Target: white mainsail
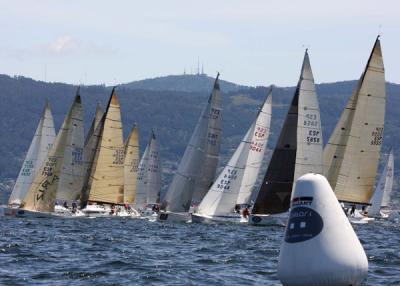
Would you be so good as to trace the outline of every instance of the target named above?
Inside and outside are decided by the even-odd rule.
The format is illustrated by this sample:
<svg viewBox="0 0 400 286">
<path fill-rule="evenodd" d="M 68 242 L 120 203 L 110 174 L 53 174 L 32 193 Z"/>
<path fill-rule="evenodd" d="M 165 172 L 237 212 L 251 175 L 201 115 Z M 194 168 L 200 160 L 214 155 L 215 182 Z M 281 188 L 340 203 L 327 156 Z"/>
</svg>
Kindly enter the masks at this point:
<svg viewBox="0 0 400 286">
<path fill-rule="evenodd" d="M 394 165 L 393 150 L 391 150 L 389 154 L 388 159 L 379 180 L 373 196 L 370 201 L 371 205 L 368 209 L 368 216 L 376 216 L 379 214 L 381 207 L 388 207 L 390 200 L 390 196 L 393 186 L 394 169 Z"/>
<path fill-rule="evenodd" d="M 136 190 L 137 186 L 136 186 L 138 170 L 139 152 L 139 142 L 138 129 L 136 124 L 132 129 L 127 140 L 125 144 L 125 148 L 124 171 L 124 203 L 131 204 L 135 200 Z"/>
<path fill-rule="evenodd" d="M 88 201 L 116 204 L 123 204 L 124 168 L 124 149 L 121 118 L 120 107 L 115 89 L 113 89 L 106 112 L 102 120 L 104 122 L 101 127 L 100 138 L 97 144 L 93 163 L 91 167 L 91 173 L 87 185 Z"/>
<path fill-rule="evenodd" d="M 56 199 L 60 201 L 66 201 L 71 202 L 76 200 L 79 198 L 81 190 L 83 186 L 84 174 L 84 136 L 83 113 L 81 103 L 72 110 L 71 117 L 71 125 L 68 131 L 64 155 L 63 164 L 59 178 Z M 76 95 L 79 96 L 79 87 Z"/>
<path fill-rule="evenodd" d="M 300 79 L 298 85 L 299 92 L 298 107 L 297 140 L 296 160 L 295 165 L 294 182 L 301 176 L 308 173 L 312 173 L 323 174 L 323 144 L 321 126 L 321 122 L 319 106 L 317 96 L 315 89 L 314 79 L 307 50 L 306 50 L 303 62 Z"/>
<path fill-rule="evenodd" d="M 257 178 L 266 147 L 269 135 L 271 118 L 271 113 L 272 91 L 270 91 L 267 98 L 254 121 L 229 161 L 199 205 L 196 213 L 208 215 L 220 215 L 232 213 L 236 204 L 243 204 L 248 203 L 251 193 Z"/>
<path fill-rule="evenodd" d="M 207 104 L 203 110 L 187 147 L 179 165 L 176 173 L 162 203 L 162 208 L 171 212 L 188 212 L 193 198 L 195 204 L 200 202 L 206 192 L 213 182 L 218 162 L 222 116 L 222 109 L 218 79 L 218 74 L 212 91 Z"/>
<path fill-rule="evenodd" d="M 28 191 L 30 186 L 34 179 L 37 173 L 53 144 L 56 136 L 55 131 L 53 117 L 48 103 L 46 102 L 42 115 L 29 148 L 22 166 L 8 202 L 10 204 L 20 204 Z"/>
<path fill-rule="evenodd" d="M 60 129 L 52 147 L 34 179 L 21 205 L 22 208 L 27 210 L 43 212 L 53 212 L 57 191 L 59 185 L 60 179 L 64 164 L 65 152 L 66 151 L 68 142 L 71 142 L 71 131 L 74 127 L 74 116 L 81 111 L 81 100 L 79 95 L 77 95 Z"/>
<path fill-rule="evenodd" d="M 365 69 L 347 105 L 340 118 L 336 127 L 329 140 L 324 150 L 324 167 L 325 175 L 330 183 L 338 199 L 342 201 L 355 203 L 368 204 L 372 196 L 380 153 L 384 126 L 385 104 L 385 86 L 384 67 L 379 36 L 376 41 Z"/>
<path fill-rule="evenodd" d="M 161 169 L 159 153 L 155 135 L 153 130 L 150 139 L 139 164 L 138 170 L 137 185 L 137 195 L 135 201 L 135 208 L 140 209 L 145 209 L 147 205 L 153 205 L 158 204 L 160 199 L 161 183 Z"/>
</svg>

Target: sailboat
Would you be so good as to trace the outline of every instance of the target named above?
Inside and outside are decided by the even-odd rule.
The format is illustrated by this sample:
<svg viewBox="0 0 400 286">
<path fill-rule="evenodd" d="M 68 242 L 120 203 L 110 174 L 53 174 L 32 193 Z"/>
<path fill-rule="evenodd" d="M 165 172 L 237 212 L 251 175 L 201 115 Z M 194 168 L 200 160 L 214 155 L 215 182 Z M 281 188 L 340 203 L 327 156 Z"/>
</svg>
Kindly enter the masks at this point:
<svg viewBox="0 0 400 286">
<path fill-rule="evenodd" d="M 135 199 L 136 191 L 136 185 L 138 169 L 139 159 L 139 146 L 138 129 L 136 125 L 134 125 L 126 141 L 125 146 L 124 172 L 124 204 L 132 204 Z"/>
<path fill-rule="evenodd" d="M 21 205 L 16 214 L 18 216 L 41 217 L 47 217 L 54 212 L 55 203 L 58 190 L 63 187 L 66 180 L 62 179 L 69 167 L 71 160 L 65 158 L 72 155 L 68 154 L 73 150 L 71 143 L 74 135 L 75 125 L 82 121 L 82 114 L 81 99 L 78 92 L 56 138 L 53 145 L 38 171 Z M 73 178 L 70 182 L 79 188 L 79 182 Z M 72 162 L 81 162 L 81 157 L 72 158 Z M 71 178 L 69 175 L 67 178 Z"/>
<path fill-rule="evenodd" d="M 134 204 L 134 208 L 140 211 L 141 215 L 148 216 L 153 216 L 156 212 L 160 201 L 161 181 L 161 170 L 160 157 L 156 137 L 153 130 L 152 131 L 149 142 L 145 150 L 141 160 L 139 164 L 137 182 L 137 193 L 136 198 Z"/>
<path fill-rule="evenodd" d="M 190 220 L 189 211 L 192 206 L 196 207 L 210 187 L 213 182 L 218 162 L 219 156 L 222 116 L 222 106 L 220 96 L 219 77 L 218 73 L 211 93 L 207 104 L 203 109 L 194 131 L 176 172 L 162 202 L 161 207 L 163 211 L 159 213 L 158 220 L 186 221 Z"/>
<path fill-rule="evenodd" d="M 4 215 L 15 215 L 17 210 L 26 194 L 36 175 L 47 155 L 52 146 L 56 136 L 55 131 L 53 117 L 48 102 L 46 102 L 43 112 L 30 145 L 24 161 L 13 189 L 8 201 L 8 205 L 4 210 Z"/>
<path fill-rule="evenodd" d="M 275 148 L 260 189 L 257 196 L 249 218 L 249 224 L 266 225 L 284 225 L 287 219 L 294 182 L 302 175 L 308 173 L 323 174 L 322 151 L 322 137 L 319 105 L 315 89 L 314 80 L 309 59 L 308 51 L 306 50 L 304 58 L 299 81 Z"/>
<path fill-rule="evenodd" d="M 84 172 L 84 134 L 83 113 L 81 103 L 75 107 L 75 109 L 71 119 L 71 126 L 69 129 L 65 148 L 62 168 L 60 173 L 56 196 L 56 200 L 55 213 L 57 214 L 69 216 L 74 215 L 82 215 L 77 208 L 77 203 L 75 202 L 79 199 L 81 190 L 83 186 Z M 71 213 L 70 206 L 73 205 L 73 213 Z M 76 95 L 79 96 L 79 87 Z"/>
<path fill-rule="evenodd" d="M 124 202 L 124 155 L 125 149 L 123 141 L 123 137 L 120 107 L 115 89 L 115 87 L 112 91 L 106 111 L 98 125 L 99 131 L 99 138 L 97 142 L 93 162 L 91 165 L 89 178 L 85 185 L 86 189 L 82 191 L 87 195 L 87 201 L 82 202 L 86 207 L 82 209 L 85 214 L 91 216 L 105 216 L 118 213 L 114 206 L 118 204 L 120 209 Z"/>
<path fill-rule="evenodd" d="M 384 126 L 385 104 L 386 102 L 384 68 L 379 35 L 376 40 L 364 71 L 361 76 L 354 91 L 341 115 L 339 120 L 324 150 L 325 175 L 332 187 L 339 201 L 346 205 L 351 206 L 351 221 L 368 220 L 355 211 L 357 205 L 368 205 L 373 193 L 382 142 Z"/>
<path fill-rule="evenodd" d="M 370 201 L 371 206 L 368 209 L 368 216 L 373 217 L 387 218 L 389 216 L 390 210 L 386 210 L 389 206 L 390 200 L 390 195 L 392 191 L 393 186 L 394 172 L 394 160 L 393 149 L 391 149 L 386 163 L 375 190 L 373 195 Z"/>
<path fill-rule="evenodd" d="M 265 152 L 270 130 L 272 97 L 272 89 L 271 89 L 266 100 L 261 107 L 255 119 L 227 164 L 201 202 L 196 212 L 192 214 L 192 222 L 210 222 L 214 221 L 231 222 L 240 222 L 241 218 L 240 214 L 234 212 L 235 206 L 246 205 L 249 203 L 251 192 L 256 182 L 257 178 Z"/>
</svg>

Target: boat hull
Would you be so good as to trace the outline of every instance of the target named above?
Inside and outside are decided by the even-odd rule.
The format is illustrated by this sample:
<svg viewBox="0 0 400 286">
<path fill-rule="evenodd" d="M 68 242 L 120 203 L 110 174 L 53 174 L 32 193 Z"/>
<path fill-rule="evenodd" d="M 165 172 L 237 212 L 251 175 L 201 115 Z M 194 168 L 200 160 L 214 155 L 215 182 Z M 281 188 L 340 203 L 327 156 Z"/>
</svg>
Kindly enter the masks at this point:
<svg viewBox="0 0 400 286">
<path fill-rule="evenodd" d="M 166 222 L 166 221 L 171 222 L 185 222 L 185 223 L 190 221 L 190 217 L 191 218 L 189 213 L 183 213 L 165 212 L 160 212 L 157 216 L 157 221 Z"/>
<path fill-rule="evenodd" d="M 249 217 L 248 223 L 252 225 L 269 226 L 286 226 L 286 224 L 288 217 L 288 212 L 284 213 L 274 214 L 250 214 Z"/>
<path fill-rule="evenodd" d="M 229 215 L 209 216 L 193 213 L 192 215 L 191 213 L 192 222 L 195 223 L 246 223 L 248 220 L 239 215 L 233 215 L 235 214 Z"/>
<path fill-rule="evenodd" d="M 19 209 L 20 208 L 8 207 L 4 207 L 3 210 L 3 214 L 6 216 L 16 216 L 16 214 Z"/>
<path fill-rule="evenodd" d="M 22 209 L 18 209 L 15 216 L 17 217 L 28 218 L 49 218 L 55 216 L 51 213 L 47 212 L 43 212 L 33 211 Z"/>
</svg>

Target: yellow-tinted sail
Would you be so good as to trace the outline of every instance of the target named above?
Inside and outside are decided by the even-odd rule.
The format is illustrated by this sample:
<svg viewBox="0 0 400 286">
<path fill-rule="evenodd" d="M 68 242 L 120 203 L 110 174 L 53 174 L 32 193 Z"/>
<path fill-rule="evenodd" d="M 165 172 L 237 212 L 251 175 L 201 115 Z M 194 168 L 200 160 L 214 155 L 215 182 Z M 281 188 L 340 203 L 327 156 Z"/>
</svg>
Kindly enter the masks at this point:
<svg viewBox="0 0 400 286">
<path fill-rule="evenodd" d="M 114 89 L 113 89 L 106 112 L 104 119 L 104 124 L 100 134 L 100 139 L 96 148 L 96 152 L 92 166 L 88 184 L 89 201 L 109 203 L 122 204 L 124 192 L 123 188 L 124 182 L 124 149 L 121 118 L 120 107 L 117 96 Z"/>
<path fill-rule="evenodd" d="M 138 129 L 135 125 L 132 129 L 130 134 L 126 142 L 125 147 L 124 175 L 124 203 L 132 204 L 135 199 L 136 191 L 136 184 L 138 171 L 139 153 L 139 146 Z"/>
</svg>

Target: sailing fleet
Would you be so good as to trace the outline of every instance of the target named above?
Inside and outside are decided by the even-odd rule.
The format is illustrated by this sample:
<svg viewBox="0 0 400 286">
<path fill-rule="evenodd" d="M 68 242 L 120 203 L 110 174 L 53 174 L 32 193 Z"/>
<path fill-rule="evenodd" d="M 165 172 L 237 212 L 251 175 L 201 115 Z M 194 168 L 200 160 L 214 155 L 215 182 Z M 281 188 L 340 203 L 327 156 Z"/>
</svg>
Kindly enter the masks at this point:
<svg viewBox="0 0 400 286">
<path fill-rule="evenodd" d="M 320 110 L 308 50 L 305 53 L 298 83 L 262 181 L 258 188 L 257 181 L 264 158 L 270 134 L 274 89 L 270 89 L 256 116 L 222 171 L 217 174 L 222 133 L 223 111 L 218 74 L 181 160 L 165 195 L 161 197 L 161 162 L 156 133 L 152 131 L 143 155 L 139 154 L 139 133 L 137 125 L 133 125 L 128 137 L 124 142 L 120 107 L 115 87 L 113 89 L 105 112 L 98 106 L 87 136 L 84 138 L 83 114 L 79 88 L 57 136 L 49 106 L 47 102 L 4 212 L 8 215 L 38 217 L 60 216 L 65 217 L 120 217 L 149 218 L 160 221 L 209 223 L 214 222 L 247 223 L 257 225 L 285 225 L 288 219 L 297 179 L 308 173 L 318 174 L 325 177 L 350 221 L 356 223 L 366 223 L 377 217 L 386 218 L 390 215 L 389 205 L 394 173 L 393 149 L 388 156 L 382 173 L 375 189 L 375 183 L 382 146 L 386 97 L 384 68 L 379 36 L 375 43 L 365 68 L 325 147 L 323 143 Z"/>
</svg>

